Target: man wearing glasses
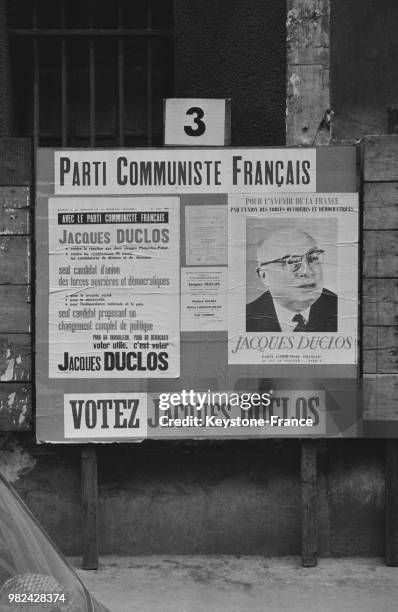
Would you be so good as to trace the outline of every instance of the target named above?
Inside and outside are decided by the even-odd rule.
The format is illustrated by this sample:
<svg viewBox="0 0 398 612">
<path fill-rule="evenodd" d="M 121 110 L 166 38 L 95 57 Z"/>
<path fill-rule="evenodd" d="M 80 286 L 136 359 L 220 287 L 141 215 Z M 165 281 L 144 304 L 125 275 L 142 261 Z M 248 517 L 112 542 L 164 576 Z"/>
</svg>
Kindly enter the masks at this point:
<svg viewBox="0 0 398 612">
<path fill-rule="evenodd" d="M 267 289 L 261 296 L 246 306 L 246 332 L 337 332 L 337 295 L 323 286 L 323 277 L 322 264 L 324 251 L 318 247 L 313 237 L 309 234 L 293 227 L 288 227 L 275 231 L 259 243 L 257 251 L 258 264 L 257 274 Z"/>
</svg>

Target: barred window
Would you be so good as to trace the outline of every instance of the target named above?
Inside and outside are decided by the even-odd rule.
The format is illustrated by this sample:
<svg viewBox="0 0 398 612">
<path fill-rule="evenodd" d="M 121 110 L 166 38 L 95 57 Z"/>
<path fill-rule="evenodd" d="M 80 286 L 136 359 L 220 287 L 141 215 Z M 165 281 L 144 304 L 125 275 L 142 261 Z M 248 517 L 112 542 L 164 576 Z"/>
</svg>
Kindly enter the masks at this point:
<svg viewBox="0 0 398 612">
<path fill-rule="evenodd" d="M 8 27 L 10 43 L 14 134 L 18 136 L 33 136 L 36 145 L 47 146 L 156 146 L 162 144 L 162 98 L 173 96 L 173 21 L 171 0 L 43 0 L 8 0 Z"/>
</svg>

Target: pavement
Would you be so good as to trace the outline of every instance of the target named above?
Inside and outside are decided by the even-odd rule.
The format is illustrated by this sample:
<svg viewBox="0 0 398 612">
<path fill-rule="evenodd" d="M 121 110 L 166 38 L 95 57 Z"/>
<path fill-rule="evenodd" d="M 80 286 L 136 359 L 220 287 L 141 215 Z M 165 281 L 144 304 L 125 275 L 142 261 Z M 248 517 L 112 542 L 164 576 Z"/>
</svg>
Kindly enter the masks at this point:
<svg viewBox="0 0 398 612">
<path fill-rule="evenodd" d="M 316 568 L 301 568 L 299 557 L 276 558 L 232 556 L 162 556 L 116 557 L 101 557 L 99 570 L 77 570 L 83 581 L 96 598 L 107 606 L 111 612 L 302 612 L 398 612 L 398 568 L 386 567 L 382 559 L 355 558 L 333 559 L 321 559 Z M 71 559 L 77 569 L 81 563 L 80 559 Z"/>
</svg>

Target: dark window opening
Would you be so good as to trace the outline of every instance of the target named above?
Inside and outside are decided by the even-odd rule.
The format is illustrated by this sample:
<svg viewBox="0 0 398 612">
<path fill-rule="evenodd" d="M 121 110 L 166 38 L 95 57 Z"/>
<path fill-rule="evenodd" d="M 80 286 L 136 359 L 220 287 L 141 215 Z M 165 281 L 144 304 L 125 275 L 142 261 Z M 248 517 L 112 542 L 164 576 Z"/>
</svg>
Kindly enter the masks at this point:
<svg viewBox="0 0 398 612">
<path fill-rule="evenodd" d="M 173 17 L 171 0 L 118 0 L 114 2 L 96 0 L 11 0 L 8 6 L 8 25 L 12 71 L 14 133 L 18 136 L 33 136 L 36 145 L 48 146 L 162 146 L 163 98 L 173 97 Z"/>
</svg>

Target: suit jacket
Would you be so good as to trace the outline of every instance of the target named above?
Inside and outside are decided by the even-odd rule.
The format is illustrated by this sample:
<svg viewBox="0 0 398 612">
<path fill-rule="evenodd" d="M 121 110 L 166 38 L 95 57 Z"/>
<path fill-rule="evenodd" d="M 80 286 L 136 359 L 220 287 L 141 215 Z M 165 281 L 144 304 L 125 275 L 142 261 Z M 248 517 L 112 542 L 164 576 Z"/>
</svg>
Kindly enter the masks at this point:
<svg viewBox="0 0 398 612">
<path fill-rule="evenodd" d="M 279 332 L 281 331 L 274 305 L 273 299 L 270 292 L 266 291 L 255 300 L 246 306 L 246 332 Z M 324 288 L 318 300 L 311 306 L 306 331 L 311 332 L 337 332 L 337 295 Z"/>
</svg>

